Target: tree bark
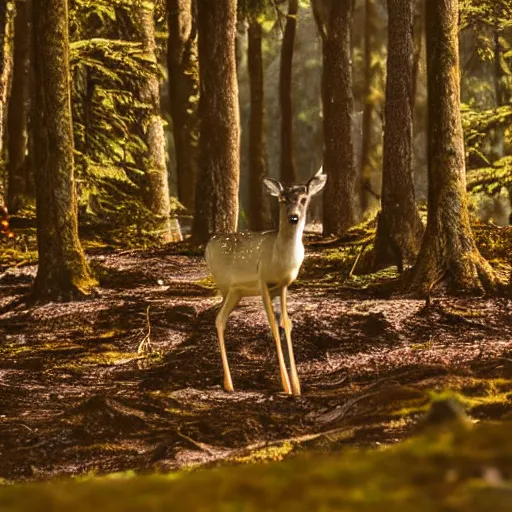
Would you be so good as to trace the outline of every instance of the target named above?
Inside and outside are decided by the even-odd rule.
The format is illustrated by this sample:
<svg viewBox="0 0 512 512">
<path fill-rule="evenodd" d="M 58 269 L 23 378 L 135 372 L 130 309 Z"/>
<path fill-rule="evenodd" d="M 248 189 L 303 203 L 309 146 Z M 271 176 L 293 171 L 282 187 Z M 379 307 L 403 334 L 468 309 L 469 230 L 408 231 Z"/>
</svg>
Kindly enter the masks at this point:
<svg viewBox="0 0 512 512">
<path fill-rule="evenodd" d="M 288 5 L 288 11 L 282 43 L 280 66 L 279 89 L 279 96 L 281 111 L 281 147 L 280 170 L 280 180 L 284 183 L 291 184 L 297 182 L 297 175 L 293 152 L 293 117 L 292 94 L 292 68 L 297 21 L 298 9 L 298 0 L 289 0 Z"/>
<path fill-rule="evenodd" d="M 77 208 L 74 177 L 73 136 L 71 113 L 68 25 L 68 9 L 67 0 L 33 0 L 33 32 L 36 87 L 34 91 L 33 107 L 37 221 L 39 263 L 32 298 L 43 301 L 67 300 L 90 293 L 95 283 L 91 276 L 78 236 Z"/>
<path fill-rule="evenodd" d="M 355 221 L 355 208 L 354 199 L 356 176 L 352 127 L 352 117 L 354 106 L 352 87 L 352 73 L 350 37 L 353 11 L 351 2 L 334 0 L 314 0 L 312 5 L 319 30 L 322 37 L 323 57 L 322 84 L 322 95 L 324 130 L 324 159 L 323 166 L 328 178 L 324 193 L 323 212 L 323 235 L 342 235 Z"/>
<path fill-rule="evenodd" d="M 388 0 L 388 44 L 383 165 L 381 211 L 378 218 L 375 246 L 375 267 L 381 267 L 390 264 L 395 264 L 401 272 L 405 264 L 414 265 L 419 250 L 423 233 L 423 226 L 416 207 L 411 168 L 412 164 L 413 108 L 412 94 L 413 90 L 413 6 L 410 0 Z"/>
<path fill-rule="evenodd" d="M 421 248 L 412 276 L 411 290 L 427 295 L 433 286 L 439 283 L 446 282 L 450 291 L 457 293 L 480 293 L 486 290 L 492 290 L 498 282 L 496 274 L 480 254 L 476 247 L 470 225 L 467 203 L 465 176 L 464 144 L 460 113 L 460 79 L 458 37 L 458 0 L 445 0 L 441 2 L 426 1 L 426 27 L 428 94 L 428 177 L 429 181 L 427 225 Z"/>
<path fill-rule="evenodd" d="M 215 233 L 236 231 L 238 219 L 239 165 L 239 113 L 235 47 L 236 25 L 236 0 L 201 0 L 198 4 L 198 20 L 200 83 L 200 98 L 199 111 L 200 127 L 199 150 L 199 177 L 197 187 L 195 215 L 192 230 L 193 239 L 197 243 L 205 243 L 211 235 Z"/>
<path fill-rule="evenodd" d="M 267 162 L 264 144 L 264 84 L 262 54 L 262 26 L 257 20 L 251 20 L 248 29 L 248 66 L 250 85 L 250 102 L 251 106 L 249 126 L 249 206 L 248 213 L 249 229 L 256 231 L 263 230 L 268 227 L 268 212 L 266 199 L 263 192 L 263 179 L 267 174 Z"/>
<path fill-rule="evenodd" d="M 197 53 L 196 0 L 167 0 L 169 33 L 168 46 L 168 61 L 170 96 L 170 109 L 173 122 L 173 133 L 175 145 L 177 168 L 178 200 L 191 214 L 194 210 L 195 191 L 197 172 L 197 149 L 196 145 L 197 129 L 197 102 L 195 98 L 198 92 L 199 72 L 198 68 Z"/>
<path fill-rule="evenodd" d="M 15 24 L 12 89 L 9 101 L 8 124 L 8 192 L 7 201 L 9 210 L 12 215 L 23 205 L 23 197 L 27 193 L 28 181 L 26 158 L 28 143 L 28 119 L 30 84 L 30 53 L 31 39 L 30 34 L 31 0 L 17 2 Z"/>
<path fill-rule="evenodd" d="M 147 189 L 145 200 L 147 206 L 154 215 L 154 224 L 160 239 L 164 242 L 181 241 L 182 237 L 176 216 L 171 217 L 169 182 L 166 161 L 166 149 L 165 138 L 160 108 L 160 84 L 157 76 L 153 75 L 139 79 L 139 94 L 141 101 L 148 105 L 146 116 L 143 122 L 145 142 L 147 147 L 146 177 Z M 154 13 L 154 1 L 148 1 L 135 6 L 141 41 L 145 53 L 148 59 L 156 62 L 156 52 Z"/>
</svg>

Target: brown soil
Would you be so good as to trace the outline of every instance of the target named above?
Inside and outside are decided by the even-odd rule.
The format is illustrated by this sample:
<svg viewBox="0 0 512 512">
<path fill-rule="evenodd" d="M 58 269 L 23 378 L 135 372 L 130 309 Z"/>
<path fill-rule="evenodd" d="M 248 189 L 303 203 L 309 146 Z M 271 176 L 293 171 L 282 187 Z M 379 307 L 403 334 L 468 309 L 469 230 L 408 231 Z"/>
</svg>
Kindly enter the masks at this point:
<svg viewBox="0 0 512 512">
<path fill-rule="evenodd" d="M 207 272 L 201 256 L 178 255 L 170 248 L 154 251 L 105 252 L 89 256 L 101 270 L 101 288 L 96 296 L 81 302 L 27 306 L 21 300 L 30 290 L 36 270 L 34 266 L 18 267 L 0 275 L 0 477 L 7 481 L 48 479 L 57 476 L 134 470 L 139 471 L 170 470 L 237 459 L 270 445 L 278 447 L 290 438 L 295 449 L 308 444 L 320 450 L 350 444 L 370 446 L 398 442 L 410 433 L 430 401 L 432 391 L 456 390 L 473 419 L 502 417 L 512 411 L 512 346 L 510 300 L 497 298 L 436 299 L 427 309 L 422 301 L 348 287 L 335 282 L 336 270 L 323 265 L 321 253 L 310 250 L 299 282 L 290 290 L 289 312 L 294 324 L 292 336 L 304 396 L 297 398 L 282 395 L 275 351 L 260 299 L 246 299 L 231 315 L 225 337 L 236 393 L 228 394 L 221 389 L 222 371 L 214 324 L 215 310 L 221 299 L 205 285 Z M 148 309 L 152 352 L 141 356 L 136 351 L 148 332 Z"/>
</svg>

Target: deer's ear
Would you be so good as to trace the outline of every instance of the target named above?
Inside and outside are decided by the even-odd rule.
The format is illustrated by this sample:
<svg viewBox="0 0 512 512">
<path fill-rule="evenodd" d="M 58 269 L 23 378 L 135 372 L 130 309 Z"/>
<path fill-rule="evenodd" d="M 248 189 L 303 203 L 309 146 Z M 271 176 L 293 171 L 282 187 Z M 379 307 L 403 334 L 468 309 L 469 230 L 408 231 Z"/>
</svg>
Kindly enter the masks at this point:
<svg viewBox="0 0 512 512">
<path fill-rule="evenodd" d="M 270 195 L 277 197 L 279 197 L 280 196 L 282 191 L 283 191 L 283 187 L 280 182 L 274 179 L 270 178 L 265 178 L 264 177 L 263 182 L 266 188 Z"/>
<path fill-rule="evenodd" d="M 323 168 L 321 167 L 317 173 L 308 181 L 307 185 L 308 195 L 313 196 L 319 193 L 324 187 L 326 183 L 327 179 L 327 175 L 323 173 Z"/>
</svg>

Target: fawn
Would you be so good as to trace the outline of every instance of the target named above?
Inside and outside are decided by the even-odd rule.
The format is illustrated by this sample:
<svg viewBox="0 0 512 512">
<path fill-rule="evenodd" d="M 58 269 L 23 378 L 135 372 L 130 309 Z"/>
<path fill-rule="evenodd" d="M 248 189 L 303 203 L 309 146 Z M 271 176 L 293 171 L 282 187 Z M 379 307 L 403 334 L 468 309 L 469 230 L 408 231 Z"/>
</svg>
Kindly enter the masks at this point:
<svg viewBox="0 0 512 512">
<path fill-rule="evenodd" d="M 324 188 L 327 177 L 321 169 L 305 184 L 283 186 L 279 181 L 266 177 L 263 182 L 268 192 L 279 199 L 279 226 L 277 231 L 255 232 L 238 232 L 230 234 L 213 236 L 206 246 L 205 257 L 209 269 L 223 298 L 221 306 L 216 318 L 216 324 L 224 374 L 224 387 L 226 391 L 234 391 L 224 341 L 224 332 L 228 317 L 243 297 L 261 295 L 267 316 L 276 345 L 282 385 L 285 393 L 299 396 L 301 392 L 299 380 L 295 363 L 291 338 L 292 324 L 287 312 L 287 288 L 296 278 L 304 258 L 304 249 L 302 238 L 306 220 L 306 214 L 310 199 Z M 285 363 L 278 327 L 272 307 L 272 298 L 279 296 L 281 303 L 281 326 L 284 330 L 287 344 L 290 367 L 290 380 Z"/>
</svg>

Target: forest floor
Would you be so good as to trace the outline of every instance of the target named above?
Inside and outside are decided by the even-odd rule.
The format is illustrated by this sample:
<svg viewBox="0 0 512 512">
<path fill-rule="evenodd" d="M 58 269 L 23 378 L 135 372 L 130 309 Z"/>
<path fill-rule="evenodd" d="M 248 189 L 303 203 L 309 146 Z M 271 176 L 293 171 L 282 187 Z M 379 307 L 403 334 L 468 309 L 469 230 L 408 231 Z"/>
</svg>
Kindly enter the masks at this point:
<svg viewBox="0 0 512 512">
<path fill-rule="evenodd" d="M 512 327 L 511 300 L 506 298 L 434 298 L 430 304 L 392 292 L 396 277 L 390 269 L 376 276 L 347 277 L 346 262 L 340 264 L 339 247 L 321 247 L 312 236 L 299 279 L 289 291 L 289 312 L 294 324 L 292 336 L 304 396 L 286 397 L 281 390 L 275 347 L 259 298 L 245 299 L 230 317 L 225 339 L 236 393 L 222 391 L 222 370 L 214 322 L 220 299 L 215 293 L 202 256 L 175 246 L 146 250 L 91 249 L 87 252 L 101 279 L 98 293 L 84 301 L 28 306 L 21 300 L 30 290 L 37 267 L 33 264 L 4 267 L 0 275 L 0 481 L 9 482 L 134 470 L 138 472 L 162 471 L 211 466 L 223 461 L 240 462 L 264 459 L 279 459 L 307 447 L 326 451 L 347 445 L 374 446 L 395 443 L 410 435 L 435 396 L 448 391 L 459 398 L 473 420 L 500 419 L 512 413 Z M 139 354 L 138 347 L 149 333 L 152 352 Z"/>
</svg>

